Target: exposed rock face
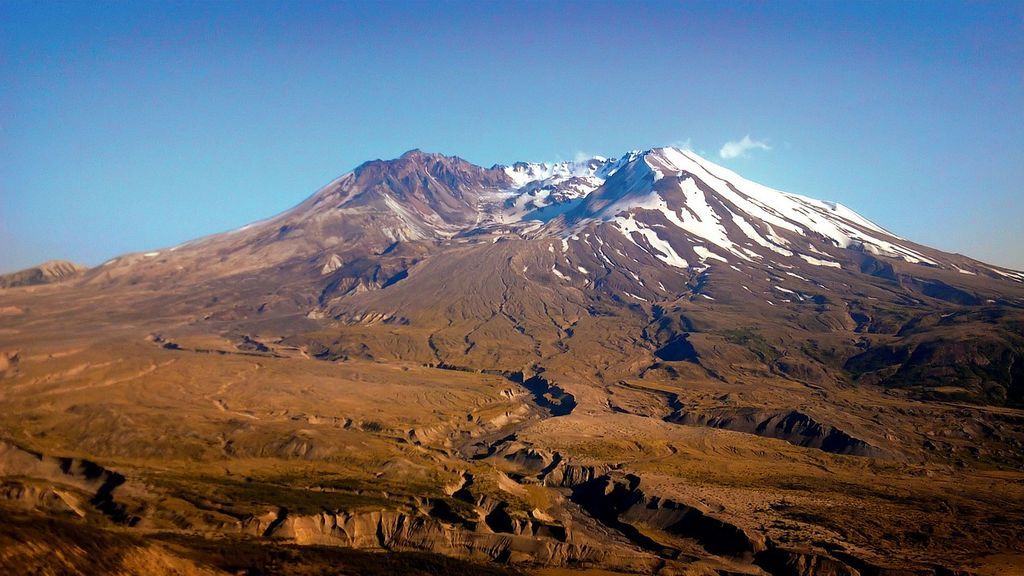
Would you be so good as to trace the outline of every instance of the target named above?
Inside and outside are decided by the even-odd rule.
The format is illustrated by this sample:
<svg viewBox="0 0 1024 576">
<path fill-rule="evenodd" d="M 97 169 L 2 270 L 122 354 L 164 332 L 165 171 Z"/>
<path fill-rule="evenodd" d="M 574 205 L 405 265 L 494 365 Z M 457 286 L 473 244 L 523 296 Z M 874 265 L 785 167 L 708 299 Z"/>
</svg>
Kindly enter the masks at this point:
<svg viewBox="0 0 1024 576">
<path fill-rule="evenodd" d="M 572 488 L 593 481 L 599 476 L 607 473 L 608 469 L 581 465 L 565 464 L 557 467 L 544 477 L 544 482 L 549 485 L 561 487 Z"/>
<path fill-rule="evenodd" d="M 531 563 L 559 566 L 584 563 L 601 563 L 606 565 L 639 566 L 650 560 L 641 555 L 632 555 L 621 550 L 613 550 L 590 544 L 567 543 L 564 531 L 555 531 L 530 523 L 514 527 L 510 524 L 505 532 L 494 532 L 489 524 L 482 524 L 476 528 L 446 523 L 434 519 L 392 510 L 349 513 L 344 512 L 294 516 L 283 512 L 273 518 L 254 519 L 243 525 L 243 530 L 270 538 L 285 539 L 300 544 L 339 546 L 364 549 L 429 551 L 449 555 L 516 563 Z"/>
<path fill-rule="evenodd" d="M 355 169 L 352 181 L 343 188 L 346 192 L 340 208 L 372 206 L 378 208 L 397 202 L 401 210 L 430 227 L 422 230 L 442 231 L 445 227 L 475 224 L 478 220 L 478 206 L 487 192 L 511 189 L 513 183 L 503 170 L 495 169 L 484 169 L 458 158 L 412 150 L 395 160 L 387 161 L 379 160 L 368 162 Z"/>
<path fill-rule="evenodd" d="M 772 548 L 758 555 L 758 564 L 767 570 L 770 574 L 778 576 L 862 576 L 861 572 L 837 559 L 808 552 L 776 548 Z"/>
<path fill-rule="evenodd" d="M 766 542 L 763 536 L 721 520 L 698 508 L 668 499 L 647 495 L 639 487 L 641 478 L 628 475 L 623 477 L 603 476 L 578 485 L 573 489 L 572 498 L 602 522 L 625 532 L 640 545 L 664 554 L 663 546 L 645 535 L 651 529 L 658 530 L 683 537 L 694 539 L 710 553 L 728 556 L 751 557 L 755 554 L 766 550 Z"/>
<path fill-rule="evenodd" d="M 11 288 L 54 283 L 78 276 L 86 271 L 88 267 L 72 262 L 60 260 L 51 260 L 37 266 L 8 274 L 0 275 L 0 288 Z"/>
<path fill-rule="evenodd" d="M 41 486 L 22 483 L 15 481 L 9 481 L 0 484 L 0 499 L 17 503 L 25 508 L 41 510 L 51 513 L 63 515 L 70 514 L 80 517 L 86 517 L 88 504 L 71 492 L 58 489 L 52 486 Z"/>
<path fill-rule="evenodd" d="M 48 456 L 25 450 L 7 442 L 0 441 L 0 481 L 5 477 L 10 478 L 0 484 L 0 494 L 6 499 L 21 502 L 31 507 L 72 512 L 81 517 L 86 517 L 88 509 L 99 512 L 116 523 L 134 525 L 139 519 L 129 512 L 125 505 L 114 498 L 114 491 L 125 482 L 125 477 L 88 460 Z M 23 482 L 26 478 L 46 481 L 43 485 Z"/>
<path fill-rule="evenodd" d="M 576 401 L 573 395 L 567 392 L 559 386 L 551 384 L 548 380 L 538 375 L 536 375 L 523 381 L 523 385 L 533 393 L 538 404 L 550 410 L 552 415 L 559 416 L 571 414 L 576 405 Z"/>
<path fill-rule="evenodd" d="M 720 408 L 700 413 L 681 411 L 669 417 L 669 421 L 687 425 L 707 426 L 784 440 L 798 446 L 814 448 L 833 453 L 877 457 L 885 457 L 885 451 L 832 426 L 820 423 L 808 415 L 797 411 L 771 413 L 758 409 Z"/>
</svg>

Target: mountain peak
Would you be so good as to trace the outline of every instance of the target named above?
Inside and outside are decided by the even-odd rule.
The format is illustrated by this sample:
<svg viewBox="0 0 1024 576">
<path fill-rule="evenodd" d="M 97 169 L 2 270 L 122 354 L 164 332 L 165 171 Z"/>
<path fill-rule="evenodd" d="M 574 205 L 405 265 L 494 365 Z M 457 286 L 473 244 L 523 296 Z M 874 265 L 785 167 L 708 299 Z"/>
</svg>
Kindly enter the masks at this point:
<svg viewBox="0 0 1024 576">
<path fill-rule="evenodd" d="M 893 235 L 867 219 L 843 206 L 773 189 L 753 182 L 690 151 L 671 146 L 627 153 L 617 161 L 616 167 L 602 185 L 573 210 L 566 213 L 554 226 L 565 234 L 577 235 L 593 227 L 595 221 L 607 223 L 630 241 L 665 262 L 678 267 L 704 266 L 712 260 L 733 263 L 777 263 L 782 266 L 792 266 L 797 262 L 826 267 L 838 267 L 849 258 L 849 250 L 928 266 L 943 267 L 938 260 L 920 247 Z"/>
<path fill-rule="evenodd" d="M 259 267 L 301 256 L 319 263 L 316 270 L 324 269 L 323 254 L 335 254 L 341 261 L 352 262 L 364 254 L 391 250 L 394 244 L 424 241 L 440 243 L 511 234 L 530 240 L 562 239 L 579 250 L 602 253 L 600 242 L 611 242 L 633 257 L 695 272 L 712 266 L 769 270 L 863 268 L 893 275 L 891 265 L 875 263 L 879 257 L 966 274 L 1024 281 L 1023 275 L 934 250 L 898 237 L 838 203 L 821 201 L 759 185 L 688 150 L 675 147 L 658 147 L 628 152 L 616 159 L 596 158 L 548 163 L 517 162 L 509 166 L 481 167 L 460 158 L 413 149 L 394 159 L 369 161 L 331 183 L 293 209 L 267 221 L 187 245 L 193 247 L 143 260 L 148 265 L 176 261 L 188 253 L 201 260 L 212 245 L 224 252 L 239 251 L 260 256 L 233 261 L 225 274 Z M 134 259 L 114 259 L 127 265 Z M 635 286 L 629 293 L 641 294 Z"/>
<path fill-rule="evenodd" d="M 390 161 L 416 161 L 420 162 L 431 161 L 454 162 L 467 162 L 458 156 L 451 156 L 440 153 L 424 151 L 418 148 L 414 148 L 405 152 L 398 158 Z"/>
</svg>

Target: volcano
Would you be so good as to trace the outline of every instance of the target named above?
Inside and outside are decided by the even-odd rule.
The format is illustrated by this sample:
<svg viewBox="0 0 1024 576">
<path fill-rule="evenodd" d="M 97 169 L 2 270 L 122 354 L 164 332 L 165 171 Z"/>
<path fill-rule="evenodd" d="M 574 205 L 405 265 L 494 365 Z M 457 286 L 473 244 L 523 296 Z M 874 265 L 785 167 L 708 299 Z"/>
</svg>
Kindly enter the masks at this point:
<svg viewBox="0 0 1024 576">
<path fill-rule="evenodd" d="M 460 158 L 413 150 L 396 159 L 367 161 L 276 217 L 165 249 L 122 255 L 85 271 L 73 265 L 0 277 L 0 476 L 0 505 L 12 518 L 0 535 L 14 570 L 99 571 L 79 550 L 103 547 L 105 568 L 142 560 L 204 574 L 261 566 L 256 550 L 283 555 L 282 573 L 347 564 L 372 574 L 374 553 L 386 552 L 393 571 L 430 559 L 469 572 L 606 570 L 657 573 L 809 575 L 990 573 L 1024 562 L 1019 526 L 1024 516 L 1024 273 L 923 246 L 883 228 L 846 206 L 768 188 L 681 148 L 657 148 L 571 162 L 477 166 Z"/>
</svg>

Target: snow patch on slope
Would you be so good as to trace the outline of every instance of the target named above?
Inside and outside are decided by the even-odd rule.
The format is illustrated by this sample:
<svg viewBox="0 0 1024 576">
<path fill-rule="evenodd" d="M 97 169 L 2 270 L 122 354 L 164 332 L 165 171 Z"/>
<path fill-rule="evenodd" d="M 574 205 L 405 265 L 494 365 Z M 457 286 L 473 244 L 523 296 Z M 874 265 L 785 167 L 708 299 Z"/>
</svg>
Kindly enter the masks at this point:
<svg viewBox="0 0 1024 576">
<path fill-rule="evenodd" d="M 828 252 L 831 247 L 861 250 L 868 253 L 901 259 L 907 262 L 934 265 L 938 263 L 905 244 L 897 237 L 841 204 L 822 201 L 773 189 L 748 180 L 727 169 L 701 158 L 690 152 L 672 148 L 661 148 L 642 152 L 634 151 L 619 159 L 607 179 L 586 201 L 587 210 L 568 231 L 578 230 L 595 219 L 610 222 L 628 235 L 635 232 L 649 239 L 649 244 L 678 265 L 682 260 L 668 243 L 668 236 L 651 231 L 658 225 L 645 223 L 644 211 L 659 211 L 669 223 L 684 232 L 690 244 L 712 246 L 749 263 L 764 258 L 764 250 L 785 258 L 798 257 L 816 266 L 841 267 Z M 791 240 L 795 236 L 808 239 L 807 248 L 797 248 Z M 699 253 L 702 262 L 714 257 Z M 799 254 L 807 249 L 818 256 Z M 669 193 L 674 186 L 679 194 Z"/>
<path fill-rule="evenodd" d="M 667 241 L 659 237 L 656 231 L 637 221 L 630 215 L 613 219 L 613 224 L 622 232 L 624 236 L 639 247 L 653 256 L 669 265 L 680 268 L 689 268 L 688 262 L 677 253 Z M 638 233 L 646 240 L 653 252 L 635 240 L 632 233 Z"/>
</svg>

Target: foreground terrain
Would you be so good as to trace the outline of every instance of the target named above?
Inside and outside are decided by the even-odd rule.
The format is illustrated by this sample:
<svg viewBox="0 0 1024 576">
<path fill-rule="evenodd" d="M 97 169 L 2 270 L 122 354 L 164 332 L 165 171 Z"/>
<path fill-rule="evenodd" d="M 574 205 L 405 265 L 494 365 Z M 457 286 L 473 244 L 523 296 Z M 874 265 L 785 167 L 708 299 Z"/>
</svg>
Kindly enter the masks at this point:
<svg viewBox="0 0 1024 576">
<path fill-rule="evenodd" d="M 456 158 L 412 152 L 396 160 L 369 162 L 277 218 L 160 252 L 124 256 L 88 271 L 71 267 L 59 278 L 27 273 L 0 293 L 0 504 L 8 520 L 0 531 L 0 564 L 24 573 L 350 574 L 648 573 L 652 574 L 1024 574 L 1024 276 L 899 239 L 842 207 L 761 188 L 684 151 L 664 149 L 571 165 L 479 168 Z"/>
</svg>

